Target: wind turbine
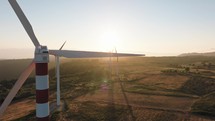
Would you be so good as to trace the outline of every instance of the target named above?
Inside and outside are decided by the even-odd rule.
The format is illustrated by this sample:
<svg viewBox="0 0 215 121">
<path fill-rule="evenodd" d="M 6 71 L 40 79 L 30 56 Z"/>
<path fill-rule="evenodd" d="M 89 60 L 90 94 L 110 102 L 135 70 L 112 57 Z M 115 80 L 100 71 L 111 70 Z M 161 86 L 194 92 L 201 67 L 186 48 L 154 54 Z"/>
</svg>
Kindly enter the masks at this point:
<svg viewBox="0 0 215 121">
<path fill-rule="evenodd" d="M 60 106 L 60 63 L 59 56 L 55 56 L 56 68 L 56 72 L 57 86 L 57 106 Z M 65 41 L 62 46 L 61 46 L 59 50 L 63 50 L 62 49 L 64 46 L 66 42 L 67 41 Z"/>
<path fill-rule="evenodd" d="M 109 53 L 103 52 L 96 52 L 82 51 L 62 50 L 48 50 L 47 46 L 44 46 L 40 44 L 35 35 L 32 27 L 16 0 L 8 0 L 13 9 L 18 17 L 28 35 L 32 41 L 35 47 L 34 58 L 30 65 L 24 70 L 11 90 L 5 99 L 0 108 L 0 116 L 2 116 L 4 112 L 12 100 L 24 83 L 33 70 L 35 69 L 36 75 L 36 117 L 38 121 L 49 121 L 49 117 L 50 113 L 49 109 L 49 83 L 48 70 L 49 54 L 56 56 L 61 56 L 71 58 L 81 58 L 102 57 L 109 57 Z M 113 56 L 144 56 L 144 54 L 131 54 L 120 53 L 116 54 L 113 54 Z"/>
</svg>

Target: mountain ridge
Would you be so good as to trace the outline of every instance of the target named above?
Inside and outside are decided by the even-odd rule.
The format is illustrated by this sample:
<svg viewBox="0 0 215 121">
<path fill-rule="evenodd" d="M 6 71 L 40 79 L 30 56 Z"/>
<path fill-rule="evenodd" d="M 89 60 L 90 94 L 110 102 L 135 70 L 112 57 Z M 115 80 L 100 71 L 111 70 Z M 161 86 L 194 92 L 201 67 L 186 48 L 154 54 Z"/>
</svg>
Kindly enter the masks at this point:
<svg viewBox="0 0 215 121">
<path fill-rule="evenodd" d="M 177 56 L 183 56 L 181 57 L 186 56 L 215 56 L 215 52 L 209 52 L 201 53 L 194 52 L 190 53 L 183 53 Z"/>
</svg>

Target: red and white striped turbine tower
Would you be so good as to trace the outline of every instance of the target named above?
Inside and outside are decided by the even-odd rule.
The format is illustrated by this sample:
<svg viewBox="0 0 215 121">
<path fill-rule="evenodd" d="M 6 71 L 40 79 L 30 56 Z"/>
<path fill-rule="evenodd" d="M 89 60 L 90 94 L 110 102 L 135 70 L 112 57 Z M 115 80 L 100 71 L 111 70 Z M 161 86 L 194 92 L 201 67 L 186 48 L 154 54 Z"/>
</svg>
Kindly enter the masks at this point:
<svg viewBox="0 0 215 121">
<path fill-rule="evenodd" d="M 82 51 L 62 50 L 48 50 L 47 46 L 42 46 L 37 39 L 35 35 L 32 27 L 16 0 L 8 0 L 19 19 L 28 35 L 32 41 L 35 47 L 34 59 L 33 60 L 29 66 L 24 70 L 7 96 L 2 104 L 0 108 L 0 117 L 2 116 L 4 112 L 26 80 L 34 69 L 35 69 L 36 75 L 36 119 L 39 121 L 48 121 L 49 119 L 50 112 L 49 103 L 49 81 L 48 70 L 49 56 L 50 54 L 56 56 L 57 58 L 61 56 L 63 57 L 72 58 L 86 58 L 105 57 L 109 57 L 110 55 L 108 52 L 98 52 Z M 134 56 L 146 56 L 143 54 L 133 54 L 120 53 L 116 54 L 111 55 L 116 57 L 116 56 L 120 57 L 125 56 L 123 57 Z M 57 76 L 59 76 L 59 68 L 57 69 L 58 71 Z M 57 61 L 57 65 L 59 65 L 59 61 Z"/>
</svg>

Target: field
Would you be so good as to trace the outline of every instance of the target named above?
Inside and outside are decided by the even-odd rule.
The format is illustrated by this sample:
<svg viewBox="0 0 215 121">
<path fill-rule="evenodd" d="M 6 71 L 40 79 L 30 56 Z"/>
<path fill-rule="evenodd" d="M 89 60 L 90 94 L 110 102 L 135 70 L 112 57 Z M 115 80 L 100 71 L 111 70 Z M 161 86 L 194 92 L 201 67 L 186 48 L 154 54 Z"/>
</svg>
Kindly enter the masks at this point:
<svg viewBox="0 0 215 121">
<path fill-rule="evenodd" d="M 120 58 L 117 63 L 116 58 L 112 58 L 112 63 L 109 62 L 109 58 L 97 59 L 61 59 L 62 61 L 60 69 L 61 73 L 61 94 L 63 107 L 62 111 L 54 111 L 51 116 L 51 120 L 76 121 L 215 121 L 215 57 L 196 56 L 194 57 L 146 57 Z M 28 79 L 11 104 L 4 115 L 0 120 L 12 120 L 16 121 L 29 120 L 35 120 L 35 89 L 34 72 L 29 79 Z M 0 101 L 2 102 L 21 72 L 32 60 L 6 60 L 0 62 Z M 50 102 L 53 103 L 56 101 L 56 81 L 54 63 L 51 61 L 49 70 L 50 88 Z"/>
</svg>

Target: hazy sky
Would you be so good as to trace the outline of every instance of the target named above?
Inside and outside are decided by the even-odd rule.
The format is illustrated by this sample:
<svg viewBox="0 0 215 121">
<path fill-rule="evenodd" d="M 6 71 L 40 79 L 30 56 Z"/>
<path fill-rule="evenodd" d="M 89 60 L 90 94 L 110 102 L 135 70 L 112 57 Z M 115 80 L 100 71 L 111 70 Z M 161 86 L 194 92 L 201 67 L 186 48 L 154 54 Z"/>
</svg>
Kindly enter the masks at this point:
<svg viewBox="0 0 215 121">
<path fill-rule="evenodd" d="M 196 52 L 215 51 L 215 0 L 17 0 L 29 20 L 34 29 L 35 34 L 42 45 L 47 45 L 51 49 L 58 49 L 66 39 L 67 41 L 64 49 L 102 51 L 106 51 L 115 45 L 120 52 L 127 52 L 144 53 L 148 55 L 175 55 L 186 52 Z M 0 58 L 7 55 L 8 49 L 12 50 L 13 48 L 32 50 L 32 53 L 34 47 L 32 43 L 11 7 L 7 0 L 0 0 L 0 48 L 4 50 L 0 54 Z M 113 41 L 108 43 L 107 40 Z"/>
</svg>

